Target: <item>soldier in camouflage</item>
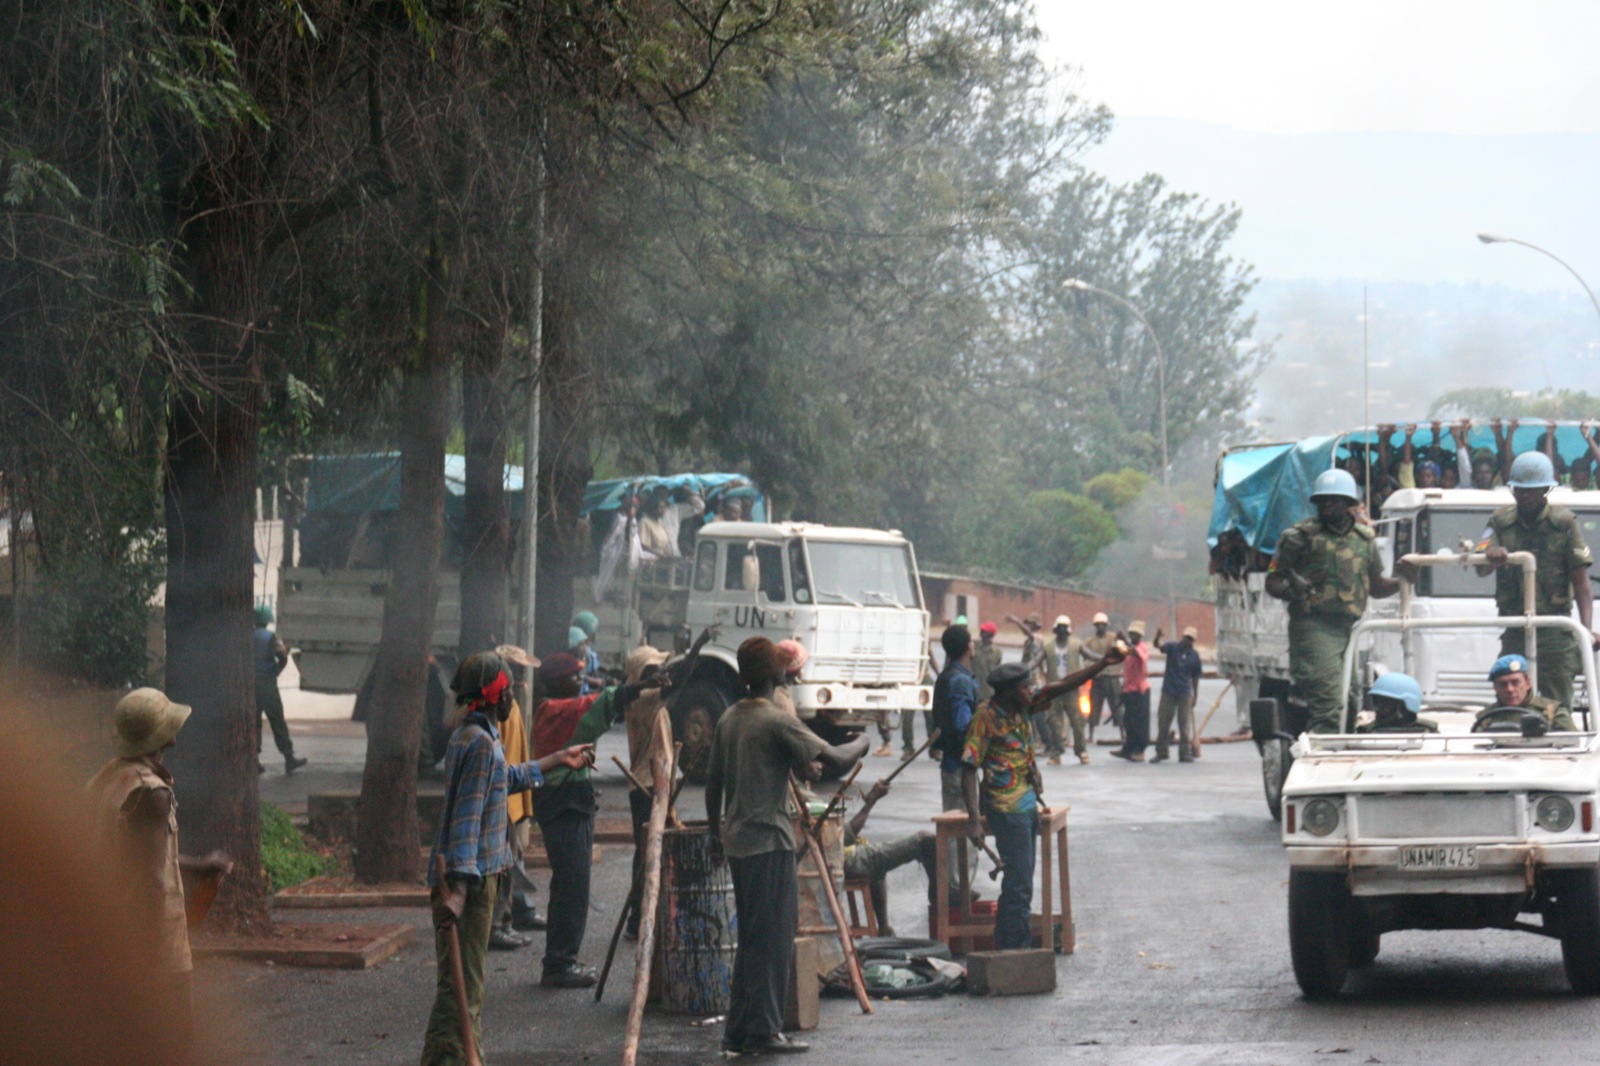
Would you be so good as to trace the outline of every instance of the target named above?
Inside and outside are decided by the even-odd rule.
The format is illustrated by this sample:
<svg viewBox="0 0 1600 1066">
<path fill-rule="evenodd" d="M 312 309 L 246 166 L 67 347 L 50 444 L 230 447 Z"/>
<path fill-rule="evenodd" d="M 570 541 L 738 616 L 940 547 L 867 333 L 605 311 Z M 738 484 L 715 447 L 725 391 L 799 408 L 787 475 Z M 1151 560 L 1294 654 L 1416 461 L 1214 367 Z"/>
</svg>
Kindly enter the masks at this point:
<svg viewBox="0 0 1600 1066">
<path fill-rule="evenodd" d="M 973 647 L 971 668 L 978 685 L 978 704 L 986 702 L 993 696 L 993 689 L 987 685 L 987 677 L 1002 664 L 1002 649 L 993 641 L 999 629 L 994 622 L 984 622 L 979 626 L 980 642 Z"/>
<path fill-rule="evenodd" d="M 1545 720 L 1548 729 L 1559 732 L 1571 732 L 1577 729 L 1568 706 L 1548 697 L 1534 694 L 1527 672 L 1527 660 L 1521 654 L 1504 654 L 1492 664 L 1488 676 L 1495 689 L 1496 705 L 1479 713 L 1474 726 L 1475 732 L 1497 723 L 1518 723 L 1526 711 L 1538 714 Z"/>
<path fill-rule="evenodd" d="M 1494 513 L 1477 548 L 1489 557 L 1489 567 L 1478 568 L 1481 575 L 1495 570 L 1497 608 L 1501 617 L 1523 615 L 1523 575 L 1520 567 L 1504 565 L 1510 552 L 1529 551 L 1536 557 L 1535 613 L 1570 617 L 1574 603 L 1583 628 L 1592 631 L 1593 595 L 1587 571 L 1594 560 L 1572 511 L 1550 505 L 1546 497 L 1555 483 L 1553 464 L 1545 454 L 1536 451 L 1519 454 L 1512 464 L 1510 484 L 1516 503 Z M 1538 633 L 1538 693 L 1567 707 L 1572 705 L 1574 676 L 1580 671 L 1583 649 L 1574 634 L 1545 628 Z M 1525 632 L 1520 628 L 1507 628 L 1501 638 L 1501 654 L 1525 654 Z M 1589 651 L 1600 644 L 1591 636 Z"/>
<path fill-rule="evenodd" d="M 1318 514 L 1284 531 L 1266 580 L 1266 592 L 1288 602 L 1290 671 L 1292 681 L 1309 708 L 1311 733 L 1340 732 L 1343 708 L 1340 703 L 1342 662 L 1351 629 L 1364 613 L 1369 597 L 1383 598 L 1395 594 L 1399 583 L 1384 576 L 1373 530 L 1357 519 L 1358 494 L 1354 479 L 1346 471 L 1334 469 L 1317 476 L 1310 498 Z"/>
</svg>

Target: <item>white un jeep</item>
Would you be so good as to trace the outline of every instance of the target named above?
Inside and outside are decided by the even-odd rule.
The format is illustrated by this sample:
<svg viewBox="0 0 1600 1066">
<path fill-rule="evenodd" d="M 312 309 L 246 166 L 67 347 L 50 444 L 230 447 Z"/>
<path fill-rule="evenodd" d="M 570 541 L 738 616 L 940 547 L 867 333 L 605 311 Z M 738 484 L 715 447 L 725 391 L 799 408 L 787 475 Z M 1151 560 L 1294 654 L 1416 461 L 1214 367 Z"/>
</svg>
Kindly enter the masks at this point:
<svg viewBox="0 0 1600 1066">
<path fill-rule="evenodd" d="M 1584 654 L 1575 711 L 1582 732 L 1545 732 L 1543 716 L 1502 713 L 1482 722 L 1478 713 L 1496 703 L 1485 680 L 1480 699 L 1425 704 L 1420 715 L 1438 724 L 1438 732 L 1361 733 L 1369 712 L 1346 711 L 1346 732 L 1336 735 L 1303 734 L 1294 743 L 1295 760 L 1283 784 L 1282 838 L 1289 858 L 1289 928 L 1294 975 L 1307 997 L 1330 996 L 1340 991 L 1349 970 L 1374 961 L 1384 932 L 1406 929 L 1518 929 L 1559 939 L 1569 984 L 1581 995 L 1600 994 L 1600 748 L 1592 713 L 1600 704 L 1593 654 Z M 1412 619 L 1409 584 L 1402 584 L 1400 617 L 1362 620 L 1354 629 L 1345 659 L 1346 690 L 1361 659 L 1376 649 L 1410 667 L 1416 630 L 1502 629 L 1509 620 L 1526 632 L 1532 673 L 1538 633 L 1567 629 L 1588 649 L 1590 637 L 1574 618 L 1532 614 L 1533 557 L 1515 552 L 1507 564 L 1523 567 L 1526 614 L 1514 620 L 1473 617 Z M 1483 555 L 1406 556 L 1426 566 L 1478 564 Z M 1488 662 L 1461 663 L 1450 668 L 1486 677 Z M 1362 673 L 1369 682 L 1375 672 L 1370 658 Z"/>
</svg>

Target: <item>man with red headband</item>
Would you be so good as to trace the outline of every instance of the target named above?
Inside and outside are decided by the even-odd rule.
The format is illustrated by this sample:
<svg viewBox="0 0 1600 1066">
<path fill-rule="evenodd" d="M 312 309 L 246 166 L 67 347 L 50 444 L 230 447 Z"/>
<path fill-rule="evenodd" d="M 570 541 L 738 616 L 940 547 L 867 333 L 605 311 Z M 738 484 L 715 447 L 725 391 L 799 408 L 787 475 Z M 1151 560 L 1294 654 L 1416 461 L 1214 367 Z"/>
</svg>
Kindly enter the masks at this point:
<svg viewBox="0 0 1600 1066">
<path fill-rule="evenodd" d="M 453 1066 L 466 1060 L 450 960 L 450 928 L 458 927 L 465 991 L 479 1048 L 481 1044 L 480 1017 L 493 910 L 501 877 L 511 864 L 506 808 L 507 793 L 542 788 L 547 772 L 590 766 L 594 755 L 592 745 L 575 745 L 530 762 L 510 766 L 506 761 L 499 731 L 510 714 L 513 695 L 510 670 L 498 654 L 482 652 L 461 662 L 452 684 L 463 717 L 447 748 L 445 807 L 428 865 L 428 883 L 432 889 L 437 961 L 436 997 L 425 1037 L 422 1066 Z M 441 883 L 436 866 L 442 855 L 446 872 Z"/>
<path fill-rule="evenodd" d="M 992 697 L 994 691 L 987 685 L 987 679 L 1001 664 L 1003 659 L 1001 647 L 994 642 L 999 628 L 994 622 L 982 622 L 979 627 L 979 641 L 972 649 L 970 669 L 977 682 L 976 702 L 981 704 Z"/>
<path fill-rule="evenodd" d="M 584 988 L 596 984 L 598 973 L 577 961 L 585 934 L 590 897 L 596 797 L 589 766 L 558 768 L 546 776 L 545 787 L 536 798 L 534 815 L 539 823 L 550 867 L 547 925 L 541 986 L 552 988 Z M 565 651 L 546 658 L 536 674 L 540 695 L 535 701 L 532 727 L 534 756 L 539 757 L 571 745 L 592 745 L 620 719 L 645 688 L 643 683 L 607 687 L 599 692 L 581 694 L 584 663 Z M 649 688 L 660 688 L 659 680 L 649 683 Z"/>
<path fill-rule="evenodd" d="M 783 1036 L 782 1020 L 798 918 L 795 835 L 788 808 L 791 772 L 811 777 L 813 759 L 845 770 L 869 750 L 865 735 L 841 746 L 831 746 L 771 700 L 778 686 L 784 684 L 792 656 L 764 637 L 752 637 L 741 644 L 737 653 L 739 675 L 750 695 L 724 711 L 714 733 L 705 793 L 710 832 L 728 858 L 734 886 L 738 934 L 731 998 L 722 1044 L 724 1051 L 749 1054 L 807 1051 L 808 1045 Z"/>
</svg>

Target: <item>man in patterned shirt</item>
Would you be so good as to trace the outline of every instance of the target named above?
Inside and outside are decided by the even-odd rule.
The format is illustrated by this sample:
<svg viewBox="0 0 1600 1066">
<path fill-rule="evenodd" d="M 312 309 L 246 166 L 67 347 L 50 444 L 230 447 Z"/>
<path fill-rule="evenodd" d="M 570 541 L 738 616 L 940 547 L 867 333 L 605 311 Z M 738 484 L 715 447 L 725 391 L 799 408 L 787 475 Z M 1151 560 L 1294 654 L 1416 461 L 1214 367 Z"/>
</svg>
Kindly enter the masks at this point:
<svg viewBox="0 0 1600 1066">
<path fill-rule="evenodd" d="M 1035 692 L 1030 670 L 1022 664 L 1004 664 L 988 677 L 994 697 L 980 706 L 969 727 L 962 757 L 962 782 L 968 816 L 968 836 L 978 845 L 983 839 L 985 818 L 1005 868 L 993 937 L 996 950 L 1027 948 L 1031 942 L 1031 906 L 1042 782 L 1034 756 L 1030 712 L 1049 705 L 1049 701 L 1074 690 L 1123 657 L 1116 647 L 1095 663 Z M 982 770 L 981 800 L 978 774 Z"/>
<path fill-rule="evenodd" d="M 429 861 L 428 882 L 432 890 L 437 962 L 436 996 L 425 1037 L 422 1066 L 464 1063 L 464 1044 L 451 971 L 449 937 L 451 926 L 458 927 L 464 983 L 477 1045 L 481 1047 L 481 1014 L 486 960 L 499 881 L 511 863 L 506 810 L 507 792 L 541 788 L 545 770 L 586 768 L 593 763 L 593 745 L 578 744 L 530 762 L 508 766 L 498 730 L 509 716 L 513 697 L 510 671 L 499 655 L 484 652 L 462 661 L 452 684 L 464 718 L 450 739 L 445 759 L 447 777 L 445 808 Z M 438 858 L 443 857 L 445 870 L 442 882 L 438 872 Z"/>
</svg>

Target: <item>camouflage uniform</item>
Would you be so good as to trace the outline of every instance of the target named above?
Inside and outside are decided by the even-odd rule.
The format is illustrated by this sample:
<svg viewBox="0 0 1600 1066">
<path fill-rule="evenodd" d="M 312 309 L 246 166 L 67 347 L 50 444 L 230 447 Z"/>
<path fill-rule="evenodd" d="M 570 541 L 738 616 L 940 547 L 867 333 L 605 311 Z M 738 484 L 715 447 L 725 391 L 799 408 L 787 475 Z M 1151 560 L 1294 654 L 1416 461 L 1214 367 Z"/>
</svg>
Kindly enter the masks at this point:
<svg viewBox="0 0 1600 1066">
<path fill-rule="evenodd" d="M 1571 577 L 1573 571 L 1591 566 L 1593 559 L 1572 511 L 1547 504 L 1532 523 L 1521 521 L 1516 505 L 1495 512 L 1478 548 L 1503 547 L 1509 552 L 1530 551 L 1537 557 L 1535 611 L 1540 615 L 1571 616 L 1573 600 Z M 1572 702 L 1574 676 L 1581 670 L 1580 648 L 1576 638 L 1564 632 L 1541 630 L 1538 635 L 1538 693 L 1570 708 Z M 1522 570 L 1509 564 L 1496 569 L 1496 603 L 1500 616 L 1520 616 L 1523 612 Z M 1501 641 L 1501 654 L 1525 653 L 1525 633 L 1518 628 L 1504 631 Z"/>
<path fill-rule="evenodd" d="M 999 667 L 1002 661 L 1002 652 L 1000 646 L 992 642 L 985 646 L 981 641 L 973 646 L 970 667 L 978 685 L 978 703 L 987 702 L 994 693 L 987 681 L 989 674 Z"/>
<path fill-rule="evenodd" d="M 1091 735 L 1096 724 L 1101 721 L 1101 707 L 1106 706 L 1109 720 L 1120 730 L 1122 726 L 1121 697 L 1122 669 L 1119 663 L 1104 670 L 1091 681 L 1091 704 L 1088 722 Z M 1092 662 L 1103 658 L 1117 640 L 1116 633 L 1109 629 L 1104 636 L 1091 636 L 1082 641 L 1086 660 Z"/>
<path fill-rule="evenodd" d="M 1269 572 L 1297 574 L 1311 583 L 1305 600 L 1289 599 L 1289 646 L 1291 679 L 1308 706 L 1310 732 L 1333 733 L 1341 729 L 1340 683 L 1343 659 L 1351 630 L 1365 612 L 1372 579 L 1382 577 L 1382 563 L 1371 528 L 1356 522 L 1347 533 L 1340 534 L 1328 529 L 1318 517 L 1301 521 L 1284 532 Z"/>
<path fill-rule="evenodd" d="M 1081 758 L 1088 752 L 1085 734 L 1085 720 L 1079 709 L 1079 690 L 1074 690 L 1051 701 L 1047 711 L 1053 747 L 1048 753 L 1053 758 L 1064 754 L 1065 732 L 1070 729 L 1074 753 Z M 1083 643 L 1078 637 L 1069 635 L 1065 649 L 1060 649 L 1053 640 L 1046 643 L 1042 665 L 1046 684 L 1051 684 L 1070 674 L 1082 669 L 1084 661 Z M 1065 674 L 1060 671 L 1059 654 L 1064 650 L 1067 660 Z"/>
<path fill-rule="evenodd" d="M 1543 716 L 1553 732 L 1573 732 L 1578 730 L 1568 706 L 1554 699 L 1538 695 L 1531 695 L 1527 703 L 1516 709 L 1536 712 Z M 1496 706 L 1479 713 L 1479 719 L 1508 709 L 1504 706 Z"/>
</svg>

